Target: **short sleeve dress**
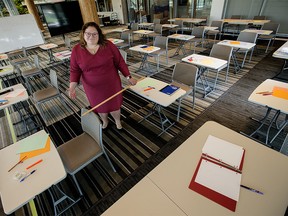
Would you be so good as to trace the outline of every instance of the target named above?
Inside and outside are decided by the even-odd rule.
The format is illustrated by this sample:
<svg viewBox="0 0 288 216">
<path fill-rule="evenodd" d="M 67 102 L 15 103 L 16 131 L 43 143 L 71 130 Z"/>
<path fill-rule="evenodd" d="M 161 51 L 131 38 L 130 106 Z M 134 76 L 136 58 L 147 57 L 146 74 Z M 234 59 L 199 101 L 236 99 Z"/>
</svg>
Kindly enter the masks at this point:
<svg viewBox="0 0 288 216">
<path fill-rule="evenodd" d="M 121 80 L 119 75 L 118 70 L 126 77 L 130 75 L 128 68 L 117 47 L 112 43 L 113 42 L 108 41 L 105 46 L 100 46 L 96 54 L 91 54 L 87 49 L 82 47 L 78 44 L 73 48 L 71 56 L 70 67 L 70 82 L 79 82 L 81 78 L 86 95 L 92 108 L 121 90 Z M 118 95 L 109 101 L 105 103 L 93 111 L 100 113 L 108 113 L 120 109 L 123 99 L 122 93 Z"/>
</svg>

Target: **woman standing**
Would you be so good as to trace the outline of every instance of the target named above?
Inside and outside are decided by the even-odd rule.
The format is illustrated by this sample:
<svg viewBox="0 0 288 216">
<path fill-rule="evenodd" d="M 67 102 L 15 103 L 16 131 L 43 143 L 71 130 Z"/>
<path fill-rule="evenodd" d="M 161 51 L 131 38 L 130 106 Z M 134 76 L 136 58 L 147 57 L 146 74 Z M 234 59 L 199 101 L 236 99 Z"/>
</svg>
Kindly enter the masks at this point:
<svg viewBox="0 0 288 216">
<path fill-rule="evenodd" d="M 81 78 L 85 92 L 91 107 L 95 106 L 121 90 L 121 81 L 118 70 L 126 77 L 131 85 L 135 85 L 137 81 L 131 77 L 129 70 L 117 47 L 111 42 L 106 39 L 98 25 L 94 22 L 89 22 L 83 25 L 80 35 L 80 43 L 73 47 L 70 64 L 70 83 L 69 94 L 72 99 L 76 98 L 76 94 L 75 89 Z M 117 129 L 122 129 L 120 118 L 121 114 L 120 109 L 123 99 L 122 94 L 120 94 L 115 97 L 94 110 L 94 111 L 98 113 L 103 122 L 103 130 L 108 126 L 108 114 L 110 113 L 115 120 Z"/>
</svg>

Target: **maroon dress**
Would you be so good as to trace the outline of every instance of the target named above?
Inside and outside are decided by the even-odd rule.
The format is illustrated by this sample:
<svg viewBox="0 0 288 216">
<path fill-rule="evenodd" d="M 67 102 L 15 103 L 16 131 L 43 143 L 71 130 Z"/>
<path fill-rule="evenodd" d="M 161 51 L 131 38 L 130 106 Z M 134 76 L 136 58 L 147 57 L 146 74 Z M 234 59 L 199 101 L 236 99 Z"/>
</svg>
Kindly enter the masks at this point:
<svg viewBox="0 0 288 216">
<path fill-rule="evenodd" d="M 96 54 L 92 54 L 86 49 L 81 47 L 80 44 L 77 45 L 73 48 L 71 57 L 70 66 L 70 82 L 79 82 L 80 78 L 91 107 L 95 106 L 121 90 L 121 80 L 119 75 L 118 70 L 126 77 L 130 75 L 128 68 L 117 47 L 111 42 L 108 40 L 106 46 L 100 46 Z M 120 109 L 123 99 L 122 94 L 118 95 L 109 101 L 105 103 L 93 111 L 100 113 L 108 113 Z"/>
</svg>

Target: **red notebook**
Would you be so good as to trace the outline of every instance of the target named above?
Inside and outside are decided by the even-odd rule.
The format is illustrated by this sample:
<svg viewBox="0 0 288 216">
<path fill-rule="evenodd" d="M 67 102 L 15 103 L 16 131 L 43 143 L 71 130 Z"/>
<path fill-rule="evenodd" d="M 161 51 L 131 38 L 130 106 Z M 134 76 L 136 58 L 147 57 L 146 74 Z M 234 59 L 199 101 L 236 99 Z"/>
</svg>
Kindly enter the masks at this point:
<svg viewBox="0 0 288 216">
<path fill-rule="evenodd" d="M 190 189 L 221 205 L 226 208 L 234 212 L 236 209 L 237 202 L 239 198 L 241 180 L 243 164 L 244 160 L 245 150 L 241 147 L 220 139 L 216 137 L 209 136 L 203 148 L 201 157 L 195 171 L 189 186 Z"/>
</svg>

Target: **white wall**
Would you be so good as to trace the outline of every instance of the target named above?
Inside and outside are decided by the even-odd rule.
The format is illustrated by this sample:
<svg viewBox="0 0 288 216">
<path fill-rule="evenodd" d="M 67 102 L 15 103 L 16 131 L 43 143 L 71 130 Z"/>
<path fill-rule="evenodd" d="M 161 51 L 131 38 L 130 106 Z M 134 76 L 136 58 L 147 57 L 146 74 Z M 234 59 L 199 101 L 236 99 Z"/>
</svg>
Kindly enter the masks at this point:
<svg viewBox="0 0 288 216">
<path fill-rule="evenodd" d="M 223 18 L 222 17 L 224 6 L 225 0 L 213 0 L 212 2 L 210 14 L 209 21 L 209 26 L 211 22 L 211 21 L 215 20 L 219 20 Z"/>
<path fill-rule="evenodd" d="M 124 24 L 123 13 L 122 5 L 121 0 L 112 0 L 113 12 L 116 12 L 117 13 L 120 24 Z"/>
</svg>

